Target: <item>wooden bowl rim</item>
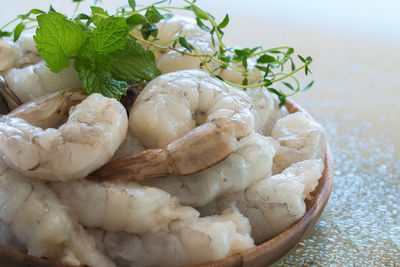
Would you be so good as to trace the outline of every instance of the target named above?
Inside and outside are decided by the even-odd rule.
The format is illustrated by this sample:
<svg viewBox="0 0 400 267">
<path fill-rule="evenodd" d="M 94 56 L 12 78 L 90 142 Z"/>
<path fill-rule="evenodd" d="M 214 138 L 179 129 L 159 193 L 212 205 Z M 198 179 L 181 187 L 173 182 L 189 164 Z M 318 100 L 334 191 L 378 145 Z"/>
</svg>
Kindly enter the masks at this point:
<svg viewBox="0 0 400 267">
<path fill-rule="evenodd" d="M 306 212 L 303 217 L 281 233 L 261 244 L 255 247 L 245 251 L 220 260 L 191 266 L 201 267 L 242 266 L 264 266 L 275 262 L 286 254 L 301 241 L 314 226 L 322 213 L 328 201 L 333 185 L 333 159 L 330 148 L 327 142 L 325 160 L 325 167 L 317 187 L 313 192 L 313 199 L 307 206 Z M 13 266 L 29 266 L 52 267 L 70 267 L 72 266 L 55 261 L 26 254 L 0 245 L 0 263 L 5 259 Z M 286 104 L 289 113 L 294 113 L 299 111 L 304 113 L 310 118 L 314 120 L 304 109 L 292 100 L 288 100 Z"/>
</svg>

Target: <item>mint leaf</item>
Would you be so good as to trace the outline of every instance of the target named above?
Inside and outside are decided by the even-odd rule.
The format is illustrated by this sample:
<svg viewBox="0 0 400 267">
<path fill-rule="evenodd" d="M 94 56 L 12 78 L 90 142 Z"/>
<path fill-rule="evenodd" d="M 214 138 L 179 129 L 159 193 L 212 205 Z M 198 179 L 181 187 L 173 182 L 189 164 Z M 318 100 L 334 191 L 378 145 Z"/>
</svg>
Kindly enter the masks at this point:
<svg viewBox="0 0 400 267">
<path fill-rule="evenodd" d="M 100 15 L 108 17 L 109 16 L 108 12 L 103 9 L 103 8 L 95 6 L 91 6 L 92 16 L 93 14 L 93 19 L 92 21 L 94 25 L 98 25 L 101 21 L 105 19 L 105 18 L 100 17 L 95 15 Z"/>
<path fill-rule="evenodd" d="M 86 35 L 80 27 L 67 19 L 63 14 L 51 11 L 49 13 L 40 15 L 36 18 L 39 26 L 36 30 L 36 34 L 34 37 L 38 50 L 40 54 L 46 62 L 48 67 L 54 72 L 56 73 L 69 66 L 70 62 L 70 57 L 78 52 L 86 40 Z"/>
<path fill-rule="evenodd" d="M 128 87 L 126 82 L 117 80 L 112 77 L 110 71 L 102 65 L 98 64 L 95 60 L 85 57 L 80 57 L 75 63 L 75 67 L 79 74 L 83 89 L 89 94 L 95 93 L 99 93 L 107 97 L 116 98 L 120 101 L 121 95 L 125 95 Z"/>
<path fill-rule="evenodd" d="M 138 44 L 133 40 L 129 40 L 125 46 L 123 50 L 116 52 L 112 54 L 111 72 L 113 77 L 119 80 L 122 80 L 128 83 L 132 83 L 139 82 L 145 80 L 149 81 L 153 79 L 162 73 L 156 67 L 154 54 L 150 50 L 146 50 L 142 45 Z"/>
<path fill-rule="evenodd" d="M 92 44 L 95 51 L 100 54 L 107 54 L 123 48 L 128 40 L 127 36 L 128 32 L 128 27 L 124 18 L 112 16 L 99 22 L 96 29 L 93 30 L 93 34 L 90 40 Z"/>
</svg>

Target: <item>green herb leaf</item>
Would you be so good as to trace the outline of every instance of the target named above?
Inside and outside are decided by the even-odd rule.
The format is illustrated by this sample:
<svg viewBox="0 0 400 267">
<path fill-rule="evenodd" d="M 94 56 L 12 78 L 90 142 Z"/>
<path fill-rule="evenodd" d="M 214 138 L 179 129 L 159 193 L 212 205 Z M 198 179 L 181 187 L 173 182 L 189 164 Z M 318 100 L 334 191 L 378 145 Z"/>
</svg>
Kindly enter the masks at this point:
<svg viewBox="0 0 400 267">
<path fill-rule="evenodd" d="M 5 31 L 0 31 L 0 38 L 3 37 L 8 37 L 12 36 L 13 32 Z"/>
<path fill-rule="evenodd" d="M 36 29 L 36 34 L 34 37 L 38 50 L 40 54 L 46 62 L 48 67 L 54 72 L 58 72 L 64 68 L 68 67 L 70 63 L 70 57 L 77 53 L 86 40 L 86 35 L 80 27 L 72 22 L 67 20 L 65 16 L 59 13 L 53 12 L 48 12 L 50 13 L 39 15 L 37 18 L 39 28 Z"/>
<path fill-rule="evenodd" d="M 108 12 L 103 9 L 103 8 L 95 6 L 92 6 L 90 7 L 92 12 L 93 18 L 92 20 L 93 24 L 97 26 L 101 21 L 105 19 L 106 18 L 100 17 L 103 16 L 107 17 L 109 16 Z M 100 15 L 102 16 L 99 16 Z"/>
<path fill-rule="evenodd" d="M 126 94 L 127 89 L 128 87 L 126 82 L 115 80 L 111 75 L 107 68 L 98 64 L 92 59 L 85 57 L 80 57 L 75 63 L 75 67 L 79 74 L 83 89 L 89 94 L 95 93 L 99 93 L 105 96 L 115 98 L 119 100 L 122 95 Z"/>
<path fill-rule="evenodd" d="M 283 84 L 290 89 L 290 90 L 295 91 L 295 90 L 291 84 L 287 82 L 282 82 L 282 84 Z"/>
<path fill-rule="evenodd" d="M 93 34 L 90 40 L 92 44 L 95 51 L 100 54 L 106 54 L 122 49 L 125 45 L 128 39 L 127 36 L 129 30 L 127 26 L 125 18 L 112 16 L 108 18 L 103 20 L 99 23 L 97 28 L 93 30 Z"/>
<path fill-rule="evenodd" d="M 126 23 L 131 26 L 134 26 L 139 25 L 145 23 L 146 20 L 144 16 L 140 14 L 135 14 L 131 16 L 126 19 Z"/>
<path fill-rule="evenodd" d="M 193 48 L 193 47 L 184 37 L 180 37 L 179 36 L 178 41 L 182 47 L 186 48 L 189 52 L 192 52 Z"/>
<path fill-rule="evenodd" d="M 158 29 L 154 24 L 150 23 L 146 23 L 142 26 L 141 31 L 142 35 L 146 41 L 150 36 L 156 37 L 158 33 Z"/>
<path fill-rule="evenodd" d="M 223 28 L 224 28 L 228 25 L 229 21 L 229 16 L 227 13 L 223 20 L 218 26 L 218 28 L 222 29 Z"/>
<path fill-rule="evenodd" d="M 131 7 L 133 11 L 135 11 L 136 5 L 136 4 L 135 0 L 129 0 L 128 2 L 130 7 Z"/>
<path fill-rule="evenodd" d="M 129 40 L 125 46 L 123 50 L 116 52 L 112 54 L 112 58 L 111 69 L 112 75 L 115 79 L 124 81 L 128 83 L 132 83 L 139 82 L 144 80 L 149 81 L 153 79 L 162 73 L 156 67 L 154 54 L 150 50 L 146 50 L 142 45 L 138 44 L 133 40 Z"/>
<path fill-rule="evenodd" d="M 148 8 L 145 14 L 145 17 L 152 23 L 156 23 L 163 19 L 163 15 L 156 9 L 153 7 L 149 7 L 151 8 Z"/>
<path fill-rule="evenodd" d="M 275 58 L 272 56 L 264 54 L 265 55 L 260 56 L 257 60 L 257 63 L 260 64 L 264 64 L 271 63 L 275 62 Z"/>
<path fill-rule="evenodd" d="M 14 36 L 13 41 L 16 42 L 19 38 L 21 34 L 24 29 L 24 25 L 22 22 L 18 24 L 15 28 L 13 32 L 14 32 Z"/>
<path fill-rule="evenodd" d="M 75 17 L 75 20 L 89 20 L 92 18 L 86 14 L 82 13 L 81 13 L 79 14 Z"/>
<path fill-rule="evenodd" d="M 312 81 L 307 85 L 303 88 L 302 87 L 301 91 L 305 91 L 309 89 L 313 86 L 314 82 L 314 80 Z"/>
<path fill-rule="evenodd" d="M 199 17 L 196 17 L 196 21 L 198 26 L 204 31 L 209 32 L 211 31 L 211 29 L 203 23 Z"/>
</svg>

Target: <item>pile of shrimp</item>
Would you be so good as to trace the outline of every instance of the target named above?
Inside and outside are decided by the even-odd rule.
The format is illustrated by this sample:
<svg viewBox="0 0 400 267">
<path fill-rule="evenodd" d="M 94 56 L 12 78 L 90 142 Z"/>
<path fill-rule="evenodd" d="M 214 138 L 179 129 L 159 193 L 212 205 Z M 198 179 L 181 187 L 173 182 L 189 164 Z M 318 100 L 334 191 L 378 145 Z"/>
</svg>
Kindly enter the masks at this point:
<svg viewBox="0 0 400 267">
<path fill-rule="evenodd" d="M 3 77 L 3 93 L 10 108 L 19 106 L 0 119 L 0 244 L 31 255 L 48 258 L 72 265 L 105 266 L 183 266 L 219 260 L 249 249 L 281 232 L 305 214 L 305 199 L 310 199 L 324 168 L 325 129 L 301 111 L 290 115 L 285 108 L 280 108 L 276 97 L 261 88 L 245 91 L 230 86 L 204 72 L 197 58 L 185 56 L 175 51 L 155 51 L 157 63 L 163 74 L 148 83 L 136 98 L 132 107 L 128 111 L 120 102 L 95 93 L 88 96 L 79 89 L 80 81 L 72 67 L 57 74 L 50 72 L 36 50 L 31 36 L 24 36 L 16 45 L 0 39 L 0 72 Z M 214 46 L 192 19 L 176 16 L 169 20 L 159 22 L 159 43 L 169 40 L 174 36 L 183 35 L 202 53 L 214 54 Z M 225 69 L 218 74 L 234 83 L 242 78 L 235 70 Z M 258 72 L 250 63 L 249 71 Z"/>
</svg>

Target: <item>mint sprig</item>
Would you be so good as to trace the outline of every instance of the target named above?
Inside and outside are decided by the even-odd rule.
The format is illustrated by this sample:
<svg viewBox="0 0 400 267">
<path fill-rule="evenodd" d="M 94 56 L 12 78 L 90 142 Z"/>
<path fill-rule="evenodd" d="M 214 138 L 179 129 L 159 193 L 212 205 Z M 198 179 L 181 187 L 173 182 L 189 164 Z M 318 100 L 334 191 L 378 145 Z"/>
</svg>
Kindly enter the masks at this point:
<svg viewBox="0 0 400 267">
<path fill-rule="evenodd" d="M 50 11 L 37 17 L 38 26 L 34 38 L 38 50 L 50 69 L 54 72 L 58 72 L 69 66 L 71 61 L 75 61 L 74 66 L 78 73 L 84 90 L 89 94 L 96 92 L 119 100 L 122 95 L 126 94 L 128 84 L 153 79 L 161 73 L 156 67 L 154 53 L 146 49 L 128 36 L 129 29 L 125 18 L 121 17 L 111 16 L 100 7 L 92 7 L 92 17 L 81 13 L 74 20 L 70 20 L 65 16 L 54 11 Z M 86 23 L 81 22 L 86 19 Z"/>
</svg>

